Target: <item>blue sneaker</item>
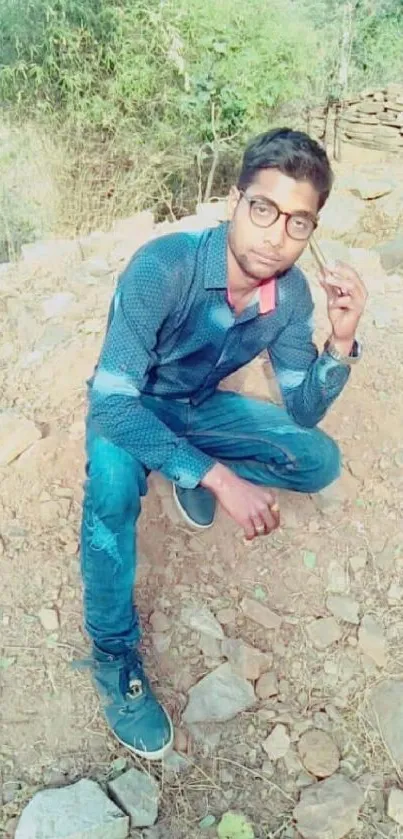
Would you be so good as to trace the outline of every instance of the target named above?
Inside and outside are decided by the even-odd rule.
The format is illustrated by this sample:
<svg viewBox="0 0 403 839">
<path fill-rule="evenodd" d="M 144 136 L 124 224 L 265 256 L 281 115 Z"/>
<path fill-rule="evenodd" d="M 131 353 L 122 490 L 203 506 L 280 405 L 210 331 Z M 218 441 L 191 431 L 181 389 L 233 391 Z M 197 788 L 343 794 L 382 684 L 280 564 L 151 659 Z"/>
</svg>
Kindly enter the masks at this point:
<svg viewBox="0 0 403 839">
<path fill-rule="evenodd" d="M 173 748 L 173 725 L 169 716 L 154 695 L 144 671 L 141 656 L 137 650 L 132 650 L 122 655 L 110 655 L 95 648 L 92 661 L 93 677 L 102 701 L 104 714 L 108 723 L 119 742 L 137 756 L 151 760 L 161 760 Z"/>
<path fill-rule="evenodd" d="M 188 524 L 199 529 L 207 529 L 212 527 L 215 518 L 216 506 L 216 500 L 214 495 L 206 488 L 199 486 L 194 489 L 184 489 L 174 484 L 173 489 L 174 500 L 181 514 Z"/>
</svg>

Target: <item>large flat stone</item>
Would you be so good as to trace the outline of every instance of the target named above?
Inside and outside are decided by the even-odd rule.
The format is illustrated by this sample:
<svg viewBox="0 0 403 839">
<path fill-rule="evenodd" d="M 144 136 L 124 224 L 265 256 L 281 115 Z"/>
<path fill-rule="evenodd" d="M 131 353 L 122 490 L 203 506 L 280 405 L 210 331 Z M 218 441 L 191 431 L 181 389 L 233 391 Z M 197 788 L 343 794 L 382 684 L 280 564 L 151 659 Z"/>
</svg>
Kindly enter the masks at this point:
<svg viewBox="0 0 403 839">
<path fill-rule="evenodd" d="M 384 635 L 382 626 L 376 620 L 372 615 L 365 615 L 362 619 L 358 634 L 359 646 L 364 653 L 375 662 L 378 667 L 385 667 L 387 660 L 387 650 L 386 639 Z"/>
<path fill-rule="evenodd" d="M 364 203 L 357 197 L 348 192 L 343 193 L 339 192 L 333 192 L 320 214 L 321 222 L 321 232 L 324 237 L 329 234 L 342 237 L 346 235 L 353 235 L 356 231 L 364 211 Z"/>
<path fill-rule="evenodd" d="M 403 681 L 399 681 L 385 680 L 374 687 L 371 693 L 370 700 L 370 710 L 373 723 L 379 728 L 382 737 L 394 760 L 399 766 L 403 768 Z"/>
<path fill-rule="evenodd" d="M 298 830 L 303 839 L 341 839 L 349 834 L 357 825 L 359 811 L 364 801 L 364 794 L 358 786 L 343 776 L 339 775 L 334 776 L 307 788 L 301 792 L 301 801 L 294 810 L 294 817 L 296 821 Z"/>
<path fill-rule="evenodd" d="M 273 656 L 268 654 L 263 653 L 238 639 L 231 638 L 227 638 L 223 640 L 221 647 L 223 655 L 228 659 L 232 669 L 236 674 L 251 681 L 255 681 L 265 672 L 269 670 L 273 663 Z"/>
<path fill-rule="evenodd" d="M 129 820 L 105 794 L 95 782 L 84 779 L 75 784 L 64 788 L 45 790 L 38 792 L 24 810 L 16 830 L 15 839 L 127 839 L 129 828 Z"/>
<path fill-rule="evenodd" d="M 350 177 L 350 181 L 348 187 L 351 192 L 364 200 L 371 200 L 379 198 L 392 192 L 396 185 L 392 180 L 377 178 L 370 178 L 367 174 L 363 174 L 356 172 Z"/>
<path fill-rule="evenodd" d="M 399 235 L 394 239 L 381 245 L 377 249 L 380 254 L 381 263 L 386 272 L 393 272 L 399 269 L 403 266 L 403 235 Z"/>
<path fill-rule="evenodd" d="M 281 616 L 271 610 L 270 608 L 251 598 L 246 597 L 242 600 L 241 607 L 243 612 L 246 617 L 255 622 L 268 629 L 277 629 L 281 626 L 282 620 Z"/>
<path fill-rule="evenodd" d="M 221 641 L 224 637 L 224 633 L 220 624 L 211 612 L 205 605 L 194 604 L 184 607 L 181 616 L 181 620 L 187 627 Z"/>
<path fill-rule="evenodd" d="M 113 798 L 119 805 L 130 816 L 130 823 L 132 827 L 148 827 L 154 825 L 158 816 L 159 788 L 157 782 L 148 774 L 133 768 L 109 783 L 108 788 Z"/>
<path fill-rule="evenodd" d="M 10 463 L 14 460 L 33 444 L 41 438 L 41 434 L 33 422 L 24 417 L 10 413 L 0 414 L 0 467 Z"/>
<path fill-rule="evenodd" d="M 256 700 L 252 685 L 245 679 L 235 674 L 232 670 L 230 665 L 226 663 L 215 669 L 189 690 L 189 701 L 182 718 L 186 724 L 205 722 L 224 722 L 253 706 Z"/>
<path fill-rule="evenodd" d="M 326 617 L 310 622 L 307 627 L 307 632 L 312 643 L 318 649 L 323 650 L 340 640 L 342 633 L 340 628 L 336 621 L 333 617 Z"/>
</svg>

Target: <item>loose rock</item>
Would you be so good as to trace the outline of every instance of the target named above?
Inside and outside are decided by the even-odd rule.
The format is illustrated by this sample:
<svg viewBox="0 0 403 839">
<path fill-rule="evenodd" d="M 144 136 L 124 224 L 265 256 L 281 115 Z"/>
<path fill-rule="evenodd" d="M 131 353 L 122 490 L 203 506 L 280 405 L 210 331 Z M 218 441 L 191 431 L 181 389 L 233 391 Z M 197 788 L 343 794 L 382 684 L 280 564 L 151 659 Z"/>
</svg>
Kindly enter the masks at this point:
<svg viewBox="0 0 403 839">
<path fill-rule="evenodd" d="M 379 246 L 377 249 L 380 254 L 382 267 L 389 273 L 398 270 L 403 264 L 403 241 L 400 235 L 394 239 Z"/>
<path fill-rule="evenodd" d="M 389 796 L 388 800 L 387 813 L 389 817 L 399 825 L 403 826 L 403 790 L 395 788 L 391 790 Z"/>
<path fill-rule="evenodd" d="M 8 804 L 13 802 L 17 797 L 22 787 L 21 783 L 18 781 L 5 781 L 2 786 L 2 794 L 1 796 L 2 800 L 2 804 Z"/>
<path fill-rule="evenodd" d="M 41 438 L 41 433 L 33 422 L 20 415 L 4 412 L 6 413 L 0 414 L 0 467 L 10 463 Z"/>
<path fill-rule="evenodd" d="M 327 618 L 321 618 L 308 624 L 307 629 L 308 634 L 314 646 L 318 649 L 323 650 L 340 640 L 342 633 L 340 628 L 336 621 L 332 616 Z"/>
<path fill-rule="evenodd" d="M 92 839 L 127 839 L 129 828 L 129 820 L 103 792 L 95 782 L 84 779 L 73 785 L 62 788 L 45 790 L 38 792 L 24 810 L 17 827 L 14 839 L 82 839 L 90 835 Z"/>
<path fill-rule="evenodd" d="M 359 811 L 364 801 L 364 794 L 357 785 L 340 775 L 334 776 L 302 790 L 300 802 L 294 809 L 294 817 L 297 823 L 297 828 L 303 839 L 341 839 L 357 826 Z"/>
<path fill-rule="evenodd" d="M 383 739 L 392 756 L 393 760 L 399 765 L 403 765 L 403 681 L 387 681 L 385 680 L 373 688 L 370 699 L 370 709 L 374 725 L 379 728 Z"/>
<path fill-rule="evenodd" d="M 35 346 L 35 351 L 43 351 L 50 350 L 55 348 L 65 341 L 67 341 L 71 336 L 71 332 L 67 327 L 62 324 L 54 323 L 48 323 Z"/>
<path fill-rule="evenodd" d="M 173 751 L 163 759 L 163 768 L 166 775 L 177 775 L 182 773 L 188 770 L 191 766 L 190 761 L 185 757 L 181 755 L 174 751 Z"/>
<path fill-rule="evenodd" d="M 228 659 L 234 672 L 246 679 L 254 681 L 266 670 L 272 665 L 273 661 L 272 656 L 265 654 L 258 650 L 236 639 L 225 638 L 221 646 L 223 655 Z"/>
<path fill-rule="evenodd" d="M 276 761 L 285 756 L 290 746 L 290 738 L 284 725 L 278 724 L 267 738 L 262 745 L 270 760 Z"/>
<path fill-rule="evenodd" d="M 51 632 L 57 631 L 59 628 L 59 621 L 57 611 L 53 608 L 42 608 L 38 614 L 38 617 L 42 626 L 46 631 Z"/>
<path fill-rule="evenodd" d="M 234 673 L 229 664 L 225 663 L 210 673 L 189 690 L 189 701 L 183 716 L 184 722 L 188 724 L 212 721 L 225 721 L 231 719 L 241 712 L 253 706 L 256 700 L 253 688 L 249 682 Z"/>
<path fill-rule="evenodd" d="M 336 595 L 330 595 L 327 600 L 327 608 L 335 617 L 347 622 L 354 624 L 359 624 L 359 603 L 348 596 Z"/>
<path fill-rule="evenodd" d="M 352 570 L 354 574 L 358 574 L 365 569 L 367 562 L 367 556 L 362 554 L 358 554 L 350 557 L 349 562 Z"/>
<path fill-rule="evenodd" d="M 278 629 L 281 625 L 282 621 L 281 617 L 266 606 L 252 599 L 245 597 L 241 604 L 242 610 L 245 616 L 251 620 L 263 626 L 268 629 Z"/>
<path fill-rule="evenodd" d="M 202 633 L 200 635 L 200 648 L 202 652 L 205 657 L 211 660 L 216 660 L 217 664 L 221 660 L 224 654 L 222 652 L 220 641 L 210 635 Z"/>
<path fill-rule="evenodd" d="M 312 729 L 303 734 L 298 744 L 298 751 L 305 769 L 312 774 L 319 778 L 325 778 L 333 774 L 337 771 L 339 764 L 339 753 L 337 747 L 329 735 L 322 730 Z"/>
<path fill-rule="evenodd" d="M 89 258 L 82 262 L 80 267 L 80 271 L 84 274 L 88 274 L 94 277 L 100 278 L 107 275 L 111 273 L 111 268 L 107 260 L 103 258 L 98 256 L 98 257 Z"/>
<path fill-rule="evenodd" d="M 74 300 L 74 295 L 69 292 L 60 292 L 55 294 L 51 297 L 44 300 L 42 306 L 43 312 L 46 319 L 53 317 L 56 317 L 68 309 Z"/>
<path fill-rule="evenodd" d="M 122 809 L 127 813 L 130 818 L 131 827 L 146 827 L 151 826 L 156 822 L 158 815 L 159 789 L 158 783 L 149 775 L 134 768 L 123 774 L 114 780 L 108 783 L 108 789 L 110 793 Z"/>
<path fill-rule="evenodd" d="M 161 633 L 167 631 L 170 627 L 170 623 L 168 619 L 164 613 L 160 611 L 156 610 L 151 614 L 150 619 L 150 623 L 155 633 Z"/>
<path fill-rule="evenodd" d="M 364 206 L 360 199 L 346 192 L 334 192 L 321 213 L 321 228 L 324 236 L 331 235 L 340 236 L 347 235 L 352 235 L 354 229 L 357 229 L 360 218 L 364 210 Z"/>
<path fill-rule="evenodd" d="M 236 613 L 235 609 L 231 608 L 223 608 L 217 612 L 216 616 L 220 624 L 227 625 L 225 624 L 235 623 L 236 617 Z"/>
<path fill-rule="evenodd" d="M 207 756 L 215 752 L 220 744 L 221 738 L 223 733 L 222 729 L 223 727 L 217 724 L 207 723 L 202 724 L 189 724 L 189 731 L 194 741 L 200 745 L 204 755 Z"/>
<path fill-rule="evenodd" d="M 363 619 L 360 626 L 358 634 L 359 641 L 359 645 L 363 652 L 376 663 L 377 667 L 385 667 L 387 658 L 386 655 L 386 640 L 383 633 L 383 629 L 373 616 L 367 614 Z"/>
<path fill-rule="evenodd" d="M 224 639 L 224 634 L 221 626 L 217 620 L 208 608 L 204 606 L 187 606 L 182 611 L 181 620 L 186 626 L 199 632 L 203 633 L 219 640 Z"/>
<path fill-rule="evenodd" d="M 348 576 L 343 565 L 337 561 L 331 561 L 327 570 L 327 574 L 328 580 L 327 589 L 330 593 L 339 594 L 344 594 L 348 592 L 349 584 Z"/>
<path fill-rule="evenodd" d="M 160 656 L 167 652 L 170 646 L 171 642 L 171 633 L 167 634 L 166 632 L 158 632 L 151 635 L 153 645 Z"/>
<path fill-rule="evenodd" d="M 349 189 L 353 195 L 357 195 L 364 200 L 370 200 L 382 197 L 392 192 L 396 185 L 395 183 L 386 180 L 370 178 L 367 174 L 361 173 L 354 173 L 350 181 Z"/>
<path fill-rule="evenodd" d="M 276 674 L 273 672 L 269 672 L 263 674 L 259 679 L 256 686 L 256 692 L 257 696 L 261 699 L 267 699 L 278 694 L 278 682 Z"/>
<path fill-rule="evenodd" d="M 388 601 L 392 604 L 396 603 L 403 599 L 403 587 L 394 582 L 392 582 L 389 588 L 388 593 Z"/>
</svg>

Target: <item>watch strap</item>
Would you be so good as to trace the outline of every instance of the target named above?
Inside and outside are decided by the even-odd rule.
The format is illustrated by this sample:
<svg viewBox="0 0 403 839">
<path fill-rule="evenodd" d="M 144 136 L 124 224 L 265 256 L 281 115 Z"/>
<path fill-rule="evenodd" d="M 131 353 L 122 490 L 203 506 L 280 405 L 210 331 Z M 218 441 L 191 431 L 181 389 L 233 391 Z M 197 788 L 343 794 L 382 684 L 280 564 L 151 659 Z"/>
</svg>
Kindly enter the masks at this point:
<svg viewBox="0 0 403 839">
<path fill-rule="evenodd" d="M 350 366 L 356 363 L 360 360 L 362 353 L 362 347 L 360 343 L 355 339 L 353 345 L 350 355 L 346 356 L 339 352 L 333 345 L 331 339 L 328 339 L 325 344 L 324 347 L 325 352 L 334 360 L 341 364 Z"/>
</svg>

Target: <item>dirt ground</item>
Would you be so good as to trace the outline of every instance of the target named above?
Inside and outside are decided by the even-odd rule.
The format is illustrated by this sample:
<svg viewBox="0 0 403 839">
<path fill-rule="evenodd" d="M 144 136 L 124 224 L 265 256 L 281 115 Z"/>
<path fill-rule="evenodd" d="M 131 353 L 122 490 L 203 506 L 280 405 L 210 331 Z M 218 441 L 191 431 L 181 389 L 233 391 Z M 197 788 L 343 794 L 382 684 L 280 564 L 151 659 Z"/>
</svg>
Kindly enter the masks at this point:
<svg viewBox="0 0 403 839">
<path fill-rule="evenodd" d="M 394 231 L 370 226 L 364 217 L 352 254 L 370 288 L 370 300 L 360 334 L 366 349 L 361 363 L 354 369 L 349 385 L 324 422 L 324 428 L 339 441 L 344 456 L 344 474 L 336 487 L 315 497 L 281 493 L 282 528 L 273 537 L 247 544 L 223 513 L 208 534 L 195 534 L 180 521 L 171 499 L 171 488 L 159 476 L 152 476 L 140 523 L 137 599 L 144 630 L 144 649 L 149 673 L 178 727 L 177 747 L 189 758 L 188 770 L 176 775 L 156 766 L 146 767 L 160 781 L 161 795 L 158 824 L 151 832 L 132 831 L 131 837 L 188 839 L 217 834 L 203 830 L 199 823 L 210 812 L 218 818 L 230 808 L 248 815 L 258 839 L 298 837 L 292 814 L 305 780 L 297 749 L 299 737 L 309 726 L 328 732 L 341 754 L 340 772 L 363 785 L 366 800 L 351 838 L 399 837 L 399 827 L 385 815 L 385 790 L 402 782 L 403 767 L 397 766 L 368 712 L 367 699 L 376 682 L 403 677 L 403 529 L 403 386 L 403 276 L 380 272 L 378 256 L 367 247 Z M 1 717 L 0 752 L 4 802 L 0 818 L 0 836 L 12 837 L 19 812 L 37 788 L 67 784 L 84 776 L 103 782 L 135 761 L 108 735 L 88 671 L 71 667 L 73 662 L 88 656 L 89 646 L 82 627 L 78 546 L 84 460 L 85 381 L 97 356 L 115 276 L 98 263 L 98 275 L 86 272 L 81 262 L 42 264 L 27 260 L 0 276 L 3 329 L 0 348 L 0 386 L 3 407 L 35 421 L 43 437 L 10 465 L 0 468 L 1 638 Z M 183 605 L 206 605 L 213 614 L 230 609 L 224 632 L 270 654 L 278 682 L 277 693 L 231 721 L 188 731 L 181 721 L 190 686 L 221 662 L 181 620 Z M 358 625 L 337 619 L 342 636 L 323 651 L 315 647 L 307 627 L 313 620 L 330 615 L 328 594 L 347 595 L 358 605 L 360 622 L 367 614 L 377 619 L 386 653 L 380 665 L 359 644 Z M 269 369 L 259 358 L 227 385 L 267 398 Z M 278 630 L 267 630 L 247 618 L 240 605 L 246 595 L 269 607 L 282 618 Z M 285 726 L 292 742 L 286 757 L 271 762 L 261 745 L 277 723 Z M 317 303 L 318 341 L 326 334 L 324 303 L 309 256 L 303 259 Z M 60 315 L 47 315 L 42 303 L 61 291 L 72 294 Z M 38 616 L 43 607 L 55 610 L 58 625 L 47 630 Z M 156 610 L 167 617 L 166 629 L 161 632 L 152 616 Z"/>
</svg>

